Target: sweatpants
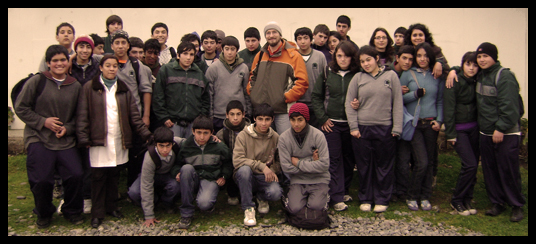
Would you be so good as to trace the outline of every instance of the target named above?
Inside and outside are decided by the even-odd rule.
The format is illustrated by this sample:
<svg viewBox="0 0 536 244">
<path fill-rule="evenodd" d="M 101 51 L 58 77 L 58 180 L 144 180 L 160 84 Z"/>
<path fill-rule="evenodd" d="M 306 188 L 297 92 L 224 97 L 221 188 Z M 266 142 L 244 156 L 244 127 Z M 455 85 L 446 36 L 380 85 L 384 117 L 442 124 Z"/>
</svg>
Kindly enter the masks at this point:
<svg viewBox="0 0 536 244">
<path fill-rule="evenodd" d="M 519 147 L 520 135 L 504 135 L 502 143 L 494 144 L 491 136 L 484 135 L 480 134 L 480 147 L 483 173 L 488 197 L 492 204 L 507 204 L 511 206 L 522 207 L 526 201 L 522 193 L 522 189 L 519 160 Z"/>
<path fill-rule="evenodd" d="M 34 212 L 40 218 L 50 218 L 55 213 L 56 209 L 52 202 L 52 197 L 54 185 L 54 174 L 56 170 L 63 181 L 64 193 L 64 204 L 62 207 L 62 212 L 66 217 L 81 214 L 83 210 L 83 195 L 82 191 L 83 181 L 83 173 L 82 164 L 77 149 L 73 148 L 58 151 L 46 149 L 42 142 L 36 142 L 29 145 L 27 149 L 27 174 L 31 190 L 34 196 L 35 207 Z"/>
<path fill-rule="evenodd" d="M 349 190 L 353 176 L 353 169 L 355 164 L 354 160 L 354 156 L 352 152 L 352 147 L 351 143 L 348 143 L 351 139 L 350 131 L 348 123 L 344 122 L 337 122 L 333 121 L 334 126 L 331 128 L 332 132 L 327 132 L 323 131 L 327 142 L 330 160 L 329 173 L 330 171 L 331 179 L 329 185 L 330 204 L 336 204 L 342 202 L 347 189 Z M 346 183 L 348 178 L 348 184 Z"/>
<path fill-rule="evenodd" d="M 367 126 L 359 125 L 359 129 L 361 136 L 359 139 L 352 136 L 352 144 L 358 170 L 359 180 L 359 189 L 358 196 L 361 204 L 365 204 L 388 205 L 392 194 L 395 182 L 395 176 L 394 172 L 396 149 L 396 142 L 397 138 L 392 136 L 392 126 Z"/>
<path fill-rule="evenodd" d="M 473 199 L 474 188 L 477 178 L 476 179 L 480 154 L 479 145 L 479 131 L 478 126 L 473 126 L 475 127 L 464 130 L 457 130 L 457 138 L 454 147 L 460 158 L 462 167 L 459 174 L 455 190 L 454 191 L 452 199 L 452 203 L 462 204 L 466 201 Z"/>
<path fill-rule="evenodd" d="M 328 184 L 293 184 L 289 186 L 288 201 L 286 204 L 287 210 L 292 214 L 296 214 L 304 207 L 308 207 L 309 209 L 320 210 L 328 208 L 329 194 L 328 195 L 329 188 Z"/>
</svg>

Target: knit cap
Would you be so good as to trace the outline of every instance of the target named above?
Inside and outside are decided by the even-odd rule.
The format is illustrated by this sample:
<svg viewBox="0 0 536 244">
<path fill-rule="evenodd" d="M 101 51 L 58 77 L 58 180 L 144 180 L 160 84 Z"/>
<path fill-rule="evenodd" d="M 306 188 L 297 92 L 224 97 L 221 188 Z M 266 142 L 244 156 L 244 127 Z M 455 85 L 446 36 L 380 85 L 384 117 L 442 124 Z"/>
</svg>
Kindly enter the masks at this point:
<svg viewBox="0 0 536 244">
<path fill-rule="evenodd" d="M 493 44 L 488 42 L 485 42 L 481 44 L 480 45 L 477 49 L 476 55 L 483 53 L 484 53 L 488 55 L 493 58 L 494 61 L 497 62 L 498 56 L 498 51 L 497 47 Z"/>
<path fill-rule="evenodd" d="M 282 36 L 282 31 L 278 23 L 274 21 L 271 21 L 270 23 L 269 21 L 264 29 L 264 33 L 265 35 L 267 31 L 271 29 L 274 29 L 278 31 L 281 36 Z"/>
<path fill-rule="evenodd" d="M 86 35 L 81 35 L 75 40 L 74 44 L 75 52 L 76 50 L 76 46 L 81 42 L 86 42 L 90 45 L 93 50 L 94 48 L 94 43 L 91 37 L 90 37 Z"/>
<path fill-rule="evenodd" d="M 118 30 L 112 34 L 111 37 L 111 42 L 113 43 L 115 39 L 120 38 L 125 38 L 130 44 L 129 37 L 129 36 L 127 32 L 123 30 Z"/>
<path fill-rule="evenodd" d="M 289 111 L 289 118 L 294 113 L 298 113 L 303 116 L 306 120 L 308 123 L 310 119 L 309 110 L 309 109 L 307 105 L 303 103 L 294 103 L 296 104 L 292 105 Z"/>
</svg>

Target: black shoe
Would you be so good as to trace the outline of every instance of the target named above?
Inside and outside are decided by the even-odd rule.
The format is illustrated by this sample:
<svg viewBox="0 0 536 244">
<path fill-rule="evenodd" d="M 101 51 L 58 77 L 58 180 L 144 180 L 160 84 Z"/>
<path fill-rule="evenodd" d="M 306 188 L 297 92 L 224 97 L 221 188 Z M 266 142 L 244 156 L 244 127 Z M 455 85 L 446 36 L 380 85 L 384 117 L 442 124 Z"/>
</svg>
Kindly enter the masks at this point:
<svg viewBox="0 0 536 244">
<path fill-rule="evenodd" d="M 51 218 L 38 218 L 36 222 L 38 229 L 44 229 L 49 227 L 51 223 Z"/>
<path fill-rule="evenodd" d="M 179 229 L 188 229 L 190 227 L 192 220 L 192 218 L 186 218 L 184 217 L 180 219 L 179 225 Z"/>
<path fill-rule="evenodd" d="M 486 213 L 485 214 L 489 216 L 497 216 L 504 212 L 507 209 L 501 204 L 494 204 L 490 210 L 486 211 Z"/>
<path fill-rule="evenodd" d="M 524 217 L 523 211 L 521 207 L 513 207 L 512 210 L 512 214 L 510 220 L 512 222 L 517 222 L 521 221 Z"/>
<path fill-rule="evenodd" d="M 450 206 L 460 215 L 465 216 L 469 216 L 470 214 L 470 212 L 465 208 L 463 204 L 455 203 L 451 202 Z"/>
<path fill-rule="evenodd" d="M 81 214 L 77 214 L 79 215 L 69 215 L 71 216 L 64 215 L 64 218 L 69 221 L 74 225 L 79 225 L 83 223 L 85 219 Z"/>
<path fill-rule="evenodd" d="M 119 219 L 121 219 L 125 216 L 118 210 L 115 210 L 115 211 L 108 213 L 107 214 L 111 216 L 115 217 Z"/>
<path fill-rule="evenodd" d="M 464 207 L 469 211 L 471 215 L 473 215 L 477 214 L 477 212 L 476 208 L 473 207 L 471 203 L 472 200 L 470 199 L 468 199 L 464 201 Z"/>
<path fill-rule="evenodd" d="M 98 228 L 102 223 L 102 219 L 97 218 L 93 218 L 91 222 L 91 226 L 94 228 Z"/>
</svg>

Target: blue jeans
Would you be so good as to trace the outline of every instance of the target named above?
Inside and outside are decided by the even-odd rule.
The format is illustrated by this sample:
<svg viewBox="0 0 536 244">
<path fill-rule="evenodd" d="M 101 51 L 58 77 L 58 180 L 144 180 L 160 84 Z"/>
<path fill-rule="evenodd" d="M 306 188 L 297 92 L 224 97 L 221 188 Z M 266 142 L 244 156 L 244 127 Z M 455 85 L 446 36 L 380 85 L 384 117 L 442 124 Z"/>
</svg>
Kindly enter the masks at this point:
<svg viewBox="0 0 536 244">
<path fill-rule="evenodd" d="M 211 181 L 203 179 L 200 179 L 197 173 L 192 165 L 186 164 L 180 169 L 180 183 L 182 204 L 180 208 L 181 216 L 187 218 L 193 217 L 195 211 L 195 207 L 193 204 L 195 192 L 197 195 L 197 199 L 196 197 L 197 205 L 201 211 L 206 211 L 211 210 L 215 205 L 219 191 L 219 187 L 216 181 Z"/>
<path fill-rule="evenodd" d="M 178 193 L 180 195 L 180 185 L 172 175 L 168 173 L 166 174 L 155 174 L 154 179 L 154 203 L 158 202 L 159 197 L 163 204 L 168 206 L 172 206 L 175 202 L 174 200 Z M 141 173 L 138 178 L 134 182 L 129 189 L 128 194 L 130 198 L 136 205 L 141 206 L 142 199 L 141 192 Z M 160 193 L 162 194 L 155 194 Z"/>
<path fill-rule="evenodd" d="M 264 201 L 276 201 L 280 199 L 282 195 L 282 189 L 278 182 L 271 182 L 269 183 L 265 181 L 265 175 L 263 174 L 258 175 L 253 173 L 252 169 L 248 166 L 242 166 L 236 171 L 235 176 L 236 182 L 239 187 L 242 201 L 241 200 L 242 211 L 252 207 L 255 207 L 255 203 L 253 201 L 253 192 L 257 192 L 257 198 L 258 198 Z M 279 180 L 281 180 L 281 176 L 278 175 Z"/>
</svg>

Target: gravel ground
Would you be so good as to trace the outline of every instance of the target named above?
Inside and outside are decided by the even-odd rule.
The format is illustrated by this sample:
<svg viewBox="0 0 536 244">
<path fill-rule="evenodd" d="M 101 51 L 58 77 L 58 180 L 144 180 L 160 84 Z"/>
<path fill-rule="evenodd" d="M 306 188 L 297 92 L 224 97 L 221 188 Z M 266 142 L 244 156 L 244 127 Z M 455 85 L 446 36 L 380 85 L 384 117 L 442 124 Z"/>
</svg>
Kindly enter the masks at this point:
<svg viewBox="0 0 536 244">
<path fill-rule="evenodd" d="M 226 227 L 215 226 L 206 231 L 198 231 L 200 224 L 194 225 L 188 230 L 180 230 L 178 227 L 178 222 L 171 223 L 164 221 L 160 223 L 155 227 L 149 228 L 144 227 L 140 224 L 124 224 L 120 221 L 106 221 L 97 229 L 88 227 L 84 224 L 84 228 L 74 229 L 63 227 L 59 227 L 57 231 L 43 230 L 39 230 L 35 233 L 16 233 L 8 227 L 8 236 L 26 236 L 30 235 L 35 236 L 480 236 L 483 234 L 451 226 L 443 226 L 443 224 L 433 225 L 429 222 L 424 221 L 419 217 L 414 217 L 410 212 L 405 212 L 395 211 L 394 213 L 401 216 L 407 216 L 409 220 L 397 220 L 387 219 L 380 214 L 378 217 L 364 218 L 360 217 L 356 219 L 343 216 L 338 214 L 330 215 L 333 221 L 330 228 L 319 230 L 305 230 L 296 228 L 286 224 L 283 217 L 279 224 L 273 225 L 263 224 L 261 219 L 257 217 L 258 225 L 255 227 L 247 228 L 243 226 L 238 226 L 233 224 Z"/>
</svg>

